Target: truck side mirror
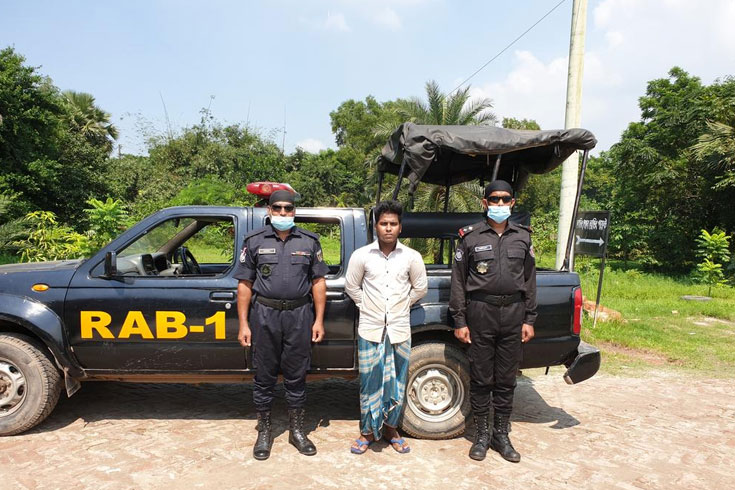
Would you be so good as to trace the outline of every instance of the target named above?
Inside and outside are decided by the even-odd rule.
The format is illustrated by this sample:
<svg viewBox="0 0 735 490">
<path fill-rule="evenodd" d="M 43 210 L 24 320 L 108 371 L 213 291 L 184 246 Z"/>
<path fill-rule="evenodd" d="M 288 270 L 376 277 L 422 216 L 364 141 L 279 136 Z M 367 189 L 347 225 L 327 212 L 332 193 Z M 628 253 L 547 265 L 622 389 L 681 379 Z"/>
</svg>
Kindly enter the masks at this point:
<svg viewBox="0 0 735 490">
<path fill-rule="evenodd" d="M 116 257 L 116 251 L 108 251 L 105 256 L 104 275 L 109 278 L 117 276 L 118 270 L 117 272 Z"/>
</svg>

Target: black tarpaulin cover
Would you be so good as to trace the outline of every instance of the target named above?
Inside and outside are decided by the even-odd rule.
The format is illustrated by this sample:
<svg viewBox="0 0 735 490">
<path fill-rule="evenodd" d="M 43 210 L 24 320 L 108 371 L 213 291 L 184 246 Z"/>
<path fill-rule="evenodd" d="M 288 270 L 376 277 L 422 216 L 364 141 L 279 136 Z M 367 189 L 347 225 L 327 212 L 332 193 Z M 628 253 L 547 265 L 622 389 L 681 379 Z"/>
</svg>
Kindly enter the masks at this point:
<svg viewBox="0 0 735 490">
<path fill-rule="evenodd" d="M 549 172 L 558 166 L 575 151 L 592 149 L 596 144 L 595 135 L 584 129 L 548 130 L 514 130 L 489 126 L 460 126 L 418 125 L 408 122 L 401 125 L 391 136 L 387 144 L 382 148 L 378 170 L 398 175 L 402 159 L 406 161 L 405 175 L 410 181 L 409 191 L 412 195 L 420 181 L 440 185 L 452 185 L 472 180 L 479 179 L 490 182 L 497 155 L 502 154 L 498 178 L 511 182 L 516 190 L 521 190 L 530 173 L 539 174 Z"/>
</svg>

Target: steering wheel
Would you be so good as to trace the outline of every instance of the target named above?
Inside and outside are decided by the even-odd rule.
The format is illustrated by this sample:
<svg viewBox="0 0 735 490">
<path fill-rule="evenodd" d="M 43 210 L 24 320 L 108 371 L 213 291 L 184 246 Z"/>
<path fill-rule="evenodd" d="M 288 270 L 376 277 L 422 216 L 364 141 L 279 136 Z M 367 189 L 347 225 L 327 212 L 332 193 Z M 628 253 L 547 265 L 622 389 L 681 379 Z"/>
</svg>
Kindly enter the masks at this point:
<svg viewBox="0 0 735 490">
<path fill-rule="evenodd" d="M 178 262 L 182 264 L 182 272 L 185 274 L 201 274 L 201 269 L 198 263 L 189 249 L 185 246 L 181 246 L 174 252 L 174 256 L 175 262 Z"/>
</svg>

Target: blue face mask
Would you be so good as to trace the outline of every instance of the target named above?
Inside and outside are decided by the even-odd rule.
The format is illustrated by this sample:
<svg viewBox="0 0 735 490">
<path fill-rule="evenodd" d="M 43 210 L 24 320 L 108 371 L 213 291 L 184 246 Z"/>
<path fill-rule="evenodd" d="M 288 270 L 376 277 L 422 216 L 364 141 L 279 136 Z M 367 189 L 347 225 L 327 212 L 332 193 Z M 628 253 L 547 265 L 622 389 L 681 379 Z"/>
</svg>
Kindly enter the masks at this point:
<svg viewBox="0 0 735 490">
<path fill-rule="evenodd" d="M 511 214 L 511 207 L 506 205 L 507 206 L 489 206 L 487 212 L 487 217 L 491 219 L 497 223 L 501 223 L 508 219 Z"/>
<path fill-rule="evenodd" d="M 273 215 L 270 220 L 273 227 L 280 231 L 286 231 L 290 229 L 294 226 L 294 216 L 285 216 Z"/>
</svg>

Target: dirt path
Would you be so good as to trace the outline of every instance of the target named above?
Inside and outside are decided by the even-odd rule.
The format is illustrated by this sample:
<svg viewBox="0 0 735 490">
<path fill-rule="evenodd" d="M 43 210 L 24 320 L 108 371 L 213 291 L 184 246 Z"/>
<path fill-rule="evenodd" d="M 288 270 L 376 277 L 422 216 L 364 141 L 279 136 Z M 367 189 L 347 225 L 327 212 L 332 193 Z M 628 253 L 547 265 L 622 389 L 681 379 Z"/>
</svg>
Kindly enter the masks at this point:
<svg viewBox="0 0 735 490">
<path fill-rule="evenodd" d="M 112 383 L 88 383 L 77 396 L 62 401 L 50 418 L 38 428 L 24 435 L 0 439 L 0 488 L 17 488 L 217 488 L 383 488 L 394 482 L 393 488 L 475 489 L 480 488 L 725 488 L 733 485 L 735 449 L 735 393 L 733 380 L 695 379 L 671 372 L 656 372 L 647 377 L 631 378 L 601 375 L 577 386 L 566 386 L 556 370 L 549 377 L 533 370 L 518 381 L 512 438 L 523 457 L 521 464 L 509 464 L 493 453 L 482 463 L 466 458 L 470 442 L 464 438 L 446 441 L 409 440 L 413 452 L 402 456 L 381 444 L 361 456 L 350 455 L 348 445 L 358 426 L 357 384 L 353 381 L 334 380 L 311 383 L 308 421 L 320 454 L 311 458 L 301 456 L 288 444 L 283 404 L 277 407 L 276 442 L 271 460 L 259 463 L 251 458 L 251 445 L 255 436 L 250 387 L 242 386 L 133 385 Z"/>
</svg>

